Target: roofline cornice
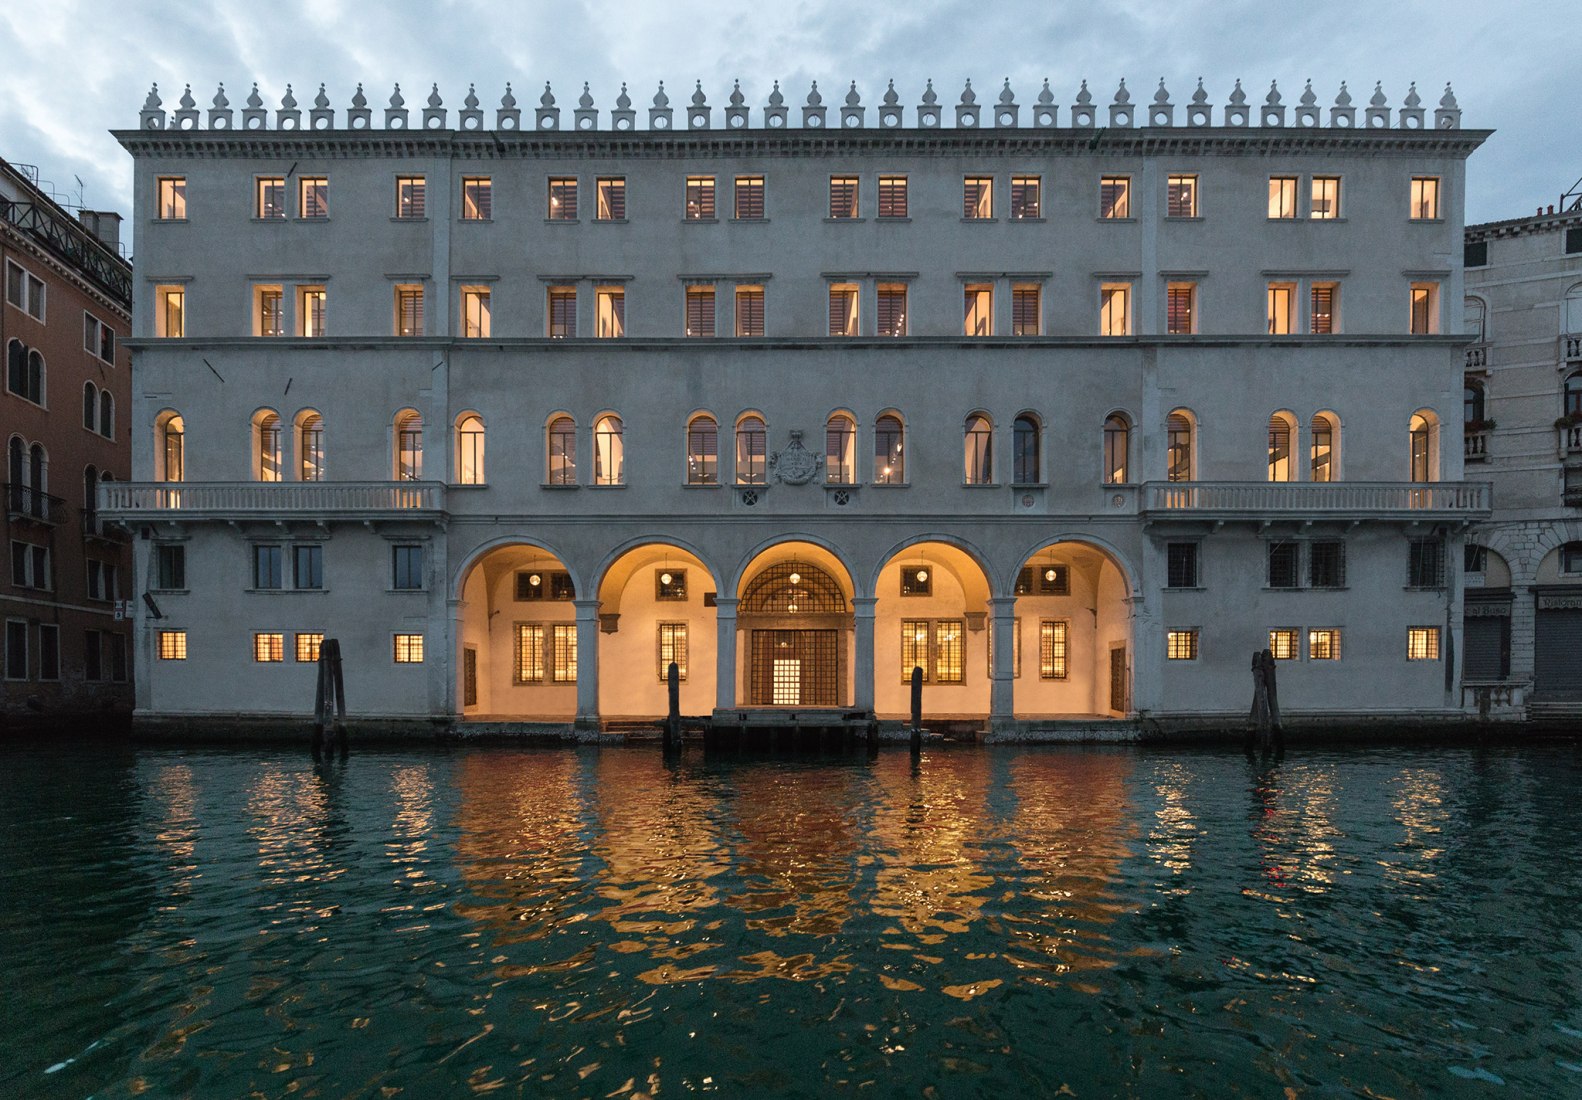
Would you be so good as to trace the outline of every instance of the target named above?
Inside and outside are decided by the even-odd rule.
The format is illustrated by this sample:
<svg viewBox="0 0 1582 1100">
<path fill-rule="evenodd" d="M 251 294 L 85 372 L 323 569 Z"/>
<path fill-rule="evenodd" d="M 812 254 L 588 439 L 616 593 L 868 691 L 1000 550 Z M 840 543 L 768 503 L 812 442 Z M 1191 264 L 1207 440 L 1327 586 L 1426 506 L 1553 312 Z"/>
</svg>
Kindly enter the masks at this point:
<svg viewBox="0 0 1582 1100">
<path fill-rule="evenodd" d="M 1554 232 L 1582 226 L 1582 209 L 1565 212 L 1529 216 L 1466 226 L 1464 232 L 1465 241 L 1471 243 L 1500 238 L 1508 238 Z"/>
</svg>

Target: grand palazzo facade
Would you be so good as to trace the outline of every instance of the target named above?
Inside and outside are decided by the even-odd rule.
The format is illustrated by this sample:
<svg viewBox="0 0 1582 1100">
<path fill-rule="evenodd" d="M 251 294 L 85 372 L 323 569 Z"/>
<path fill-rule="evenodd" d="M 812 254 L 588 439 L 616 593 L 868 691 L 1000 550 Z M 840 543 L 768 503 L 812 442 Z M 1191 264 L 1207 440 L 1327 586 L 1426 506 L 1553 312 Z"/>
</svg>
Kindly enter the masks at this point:
<svg viewBox="0 0 1582 1100">
<path fill-rule="evenodd" d="M 1069 719 L 1125 733 L 1150 721 L 1220 722 L 1246 714 L 1251 652 L 1274 651 L 1288 720 L 1458 713 L 1463 532 L 1490 511 L 1487 486 L 1462 481 L 1462 451 L 1440 439 L 1462 393 L 1461 252 L 1464 161 L 1488 133 L 1464 129 L 1449 89 L 1438 107 L 1368 105 L 1247 101 L 1173 103 L 1162 83 L 1151 103 L 1095 106 L 1085 84 L 1071 107 L 963 92 L 959 103 L 864 106 L 855 86 L 831 109 L 815 89 L 794 113 L 776 87 L 764 108 L 710 106 L 700 87 L 681 111 L 660 90 L 641 125 L 626 93 L 603 113 L 586 90 L 566 119 L 549 92 L 527 113 L 509 92 L 487 117 L 471 90 L 454 124 L 436 89 L 415 113 L 396 91 L 379 127 L 360 87 L 350 109 L 264 107 L 255 87 L 238 121 L 222 90 L 204 114 L 187 93 L 173 114 L 151 93 L 137 128 L 116 135 L 136 160 L 135 481 L 102 489 L 101 510 L 136 531 L 138 715 L 144 720 L 307 715 L 321 639 L 340 638 L 353 715 L 421 726 L 606 728 L 665 712 L 664 667 L 677 663 L 685 714 L 852 713 L 901 718 L 919 666 L 926 716 L 992 731 L 1038 730 Z"/>
</svg>

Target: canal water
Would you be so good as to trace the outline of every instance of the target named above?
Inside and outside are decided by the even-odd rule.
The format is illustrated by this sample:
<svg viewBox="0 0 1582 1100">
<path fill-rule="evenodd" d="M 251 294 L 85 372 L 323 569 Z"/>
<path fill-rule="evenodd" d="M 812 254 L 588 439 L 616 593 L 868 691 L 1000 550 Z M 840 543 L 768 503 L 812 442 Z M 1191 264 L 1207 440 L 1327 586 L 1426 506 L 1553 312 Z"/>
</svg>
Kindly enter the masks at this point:
<svg viewBox="0 0 1582 1100">
<path fill-rule="evenodd" d="M 657 749 L 362 751 L 324 765 L 285 749 L 189 750 L 33 742 L 0 750 L 0 1096 L 590 1096 L 748 1095 L 1254 1097 L 1582 1097 L 1582 753 L 1574 747 L 1313 750 L 1264 761 L 1225 751 L 965 748 L 826 757 L 661 756 Z"/>
</svg>

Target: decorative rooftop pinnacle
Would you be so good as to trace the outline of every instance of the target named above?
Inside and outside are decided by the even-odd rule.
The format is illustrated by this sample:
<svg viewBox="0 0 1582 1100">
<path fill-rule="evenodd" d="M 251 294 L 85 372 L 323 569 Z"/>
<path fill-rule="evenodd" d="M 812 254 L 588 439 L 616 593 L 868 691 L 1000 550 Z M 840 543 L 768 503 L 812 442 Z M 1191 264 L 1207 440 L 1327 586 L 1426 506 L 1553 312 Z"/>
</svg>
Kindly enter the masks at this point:
<svg viewBox="0 0 1582 1100">
<path fill-rule="evenodd" d="M 196 104 L 191 94 L 191 87 L 188 83 L 179 102 L 180 107 L 184 110 L 190 110 L 194 108 Z"/>
<path fill-rule="evenodd" d="M 392 109 L 399 109 L 404 107 L 404 97 L 401 95 L 399 83 L 396 83 L 389 101 L 389 107 Z"/>
<path fill-rule="evenodd" d="M 899 102 L 899 94 L 895 91 L 893 77 L 888 81 L 888 86 L 883 98 L 883 103 L 887 106 L 896 106 Z"/>
<path fill-rule="evenodd" d="M 294 110 L 297 106 L 297 102 L 294 97 L 292 86 L 289 82 L 281 101 L 281 107 L 286 110 Z"/>
<path fill-rule="evenodd" d="M 768 99 L 768 103 L 770 107 L 779 107 L 783 105 L 784 101 L 784 97 L 779 88 L 778 80 L 774 80 L 773 89 Z"/>
<path fill-rule="evenodd" d="M 314 101 L 315 108 L 322 110 L 330 106 L 329 98 L 327 97 L 325 84 L 321 83 L 317 94 Z"/>
<path fill-rule="evenodd" d="M 579 98 L 579 107 L 586 110 L 594 107 L 594 100 L 591 95 L 589 82 L 585 82 L 582 94 Z"/>
<path fill-rule="evenodd" d="M 162 104 L 157 89 L 157 83 L 153 83 L 151 87 L 142 109 L 146 111 L 158 110 Z"/>
<path fill-rule="evenodd" d="M 662 109 L 669 107 L 669 99 L 664 90 L 664 83 L 661 79 L 658 86 L 658 89 L 652 101 L 653 108 Z"/>
<path fill-rule="evenodd" d="M 469 83 L 469 90 L 467 95 L 464 100 L 464 107 L 469 110 L 474 110 L 478 109 L 480 102 L 476 95 L 474 83 Z"/>
<path fill-rule="evenodd" d="M 1348 108 L 1352 103 L 1352 98 L 1349 93 L 1346 82 L 1342 81 L 1339 92 L 1335 100 L 1335 106 L 1342 108 Z"/>
<path fill-rule="evenodd" d="M 1011 106 L 1015 104 L 1015 99 L 1014 94 L 1009 84 L 1008 75 L 1005 80 L 999 96 L 999 103 L 1002 105 Z"/>
<path fill-rule="evenodd" d="M 733 83 L 733 89 L 729 99 L 729 106 L 739 108 L 745 104 L 745 97 L 740 88 L 739 79 L 736 79 Z"/>
<path fill-rule="evenodd" d="M 1387 105 L 1387 98 L 1382 91 L 1382 81 L 1376 83 L 1375 91 L 1370 100 L 1370 104 L 1375 107 L 1383 107 Z"/>
<path fill-rule="evenodd" d="M 1204 86 L 1203 79 L 1201 75 L 1198 79 L 1196 89 L 1192 97 L 1192 103 L 1200 106 L 1208 103 L 1209 97 Z"/>
<path fill-rule="evenodd" d="M 1170 101 L 1164 78 L 1161 77 L 1156 91 L 1153 98 L 1153 103 L 1161 105 L 1168 105 Z"/>
<path fill-rule="evenodd" d="M 212 106 L 218 110 L 223 110 L 229 106 L 229 101 L 225 94 L 223 82 L 218 87 L 216 94 L 213 99 Z"/>
<path fill-rule="evenodd" d="M 1445 92 L 1439 103 L 1439 107 L 1447 109 L 1457 109 L 1458 105 L 1452 90 L 1451 84 L 1447 82 L 1445 88 Z"/>
<path fill-rule="evenodd" d="M 1282 98 L 1277 87 L 1277 82 L 1271 81 L 1270 89 L 1265 101 L 1267 106 L 1277 106 L 1281 104 Z"/>
<path fill-rule="evenodd" d="M 928 78 L 925 91 L 922 97 L 922 103 L 928 106 L 932 106 L 937 103 L 938 97 L 933 88 L 931 78 Z"/>
<path fill-rule="evenodd" d="M 627 84 L 623 81 L 621 87 L 621 91 L 617 98 L 616 103 L 617 109 L 624 110 L 630 109 L 631 104 L 631 100 L 628 93 Z"/>
<path fill-rule="evenodd" d="M 514 96 L 510 82 L 508 82 L 500 104 L 501 108 L 505 110 L 510 110 L 515 109 L 517 105 L 517 101 Z"/>
<path fill-rule="evenodd" d="M 806 104 L 811 107 L 816 107 L 822 105 L 822 97 L 818 91 L 816 80 L 812 81 L 811 89 L 806 101 Z"/>
<path fill-rule="evenodd" d="M 963 92 L 960 98 L 960 104 L 969 106 L 976 102 L 976 95 L 972 88 L 970 77 L 966 79 Z"/>
<path fill-rule="evenodd" d="M 1075 99 L 1076 103 L 1083 106 L 1091 105 L 1093 97 L 1088 88 L 1086 80 L 1082 80 L 1080 89 Z"/>
<path fill-rule="evenodd" d="M 1042 88 L 1036 100 L 1040 106 L 1051 106 L 1054 102 L 1054 95 L 1050 89 L 1049 80 L 1046 76 L 1043 80 Z"/>
<path fill-rule="evenodd" d="M 1230 103 L 1235 106 L 1240 106 L 1245 104 L 1247 98 L 1245 93 L 1242 88 L 1240 78 L 1237 78 L 1232 92 L 1229 98 Z"/>
<path fill-rule="evenodd" d="M 1313 91 L 1311 78 L 1307 78 L 1304 90 L 1300 98 L 1300 102 L 1303 106 L 1310 107 L 1314 106 L 1317 101 L 1317 97 Z"/>
<path fill-rule="evenodd" d="M 1131 98 L 1130 94 L 1126 87 L 1124 76 L 1120 81 L 1119 85 L 1114 97 L 1114 103 L 1121 105 L 1129 103 Z"/>
<path fill-rule="evenodd" d="M 701 80 L 697 80 L 695 90 L 691 97 L 691 102 L 693 106 L 702 107 L 707 105 L 706 96 L 701 87 Z"/>
<path fill-rule="evenodd" d="M 545 89 L 540 98 L 540 106 L 546 108 L 554 107 L 556 103 L 556 99 L 552 93 L 550 83 L 546 80 Z"/>
<path fill-rule="evenodd" d="M 854 79 L 851 83 L 850 88 L 845 98 L 845 104 L 850 107 L 857 107 L 861 105 L 861 99 L 856 87 Z"/>
<path fill-rule="evenodd" d="M 437 90 L 437 83 L 434 83 L 431 88 L 431 92 L 427 100 L 427 106 L 431 108 L 438 108 L 442 106 L 443 102 Z"/>
<path fill-rule="evenodd" d="M 1404 101 L 1404 106 L 1410 109 L 1415 109 L 1421 105 L 1421 99 L 1416 90 L 1415 80 L 1410 84 L 1408 93 Z"/>
</svg>

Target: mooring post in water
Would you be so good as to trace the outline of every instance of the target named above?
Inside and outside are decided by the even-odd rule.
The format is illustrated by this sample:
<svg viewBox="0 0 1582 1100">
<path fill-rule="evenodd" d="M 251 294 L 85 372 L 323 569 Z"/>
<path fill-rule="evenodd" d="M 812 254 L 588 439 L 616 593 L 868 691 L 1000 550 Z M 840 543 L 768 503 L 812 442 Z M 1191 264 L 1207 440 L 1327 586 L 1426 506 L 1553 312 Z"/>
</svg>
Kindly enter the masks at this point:
<svg viewBox="0 0 1582 1100">
<path fill-rule="evenodd" d="M 314 725 L 312 737 L 312 751 L 316 760 L 320 758 L 326 722 L 327 700 L 327 667 L 321 646 L 320 654 L 316 669 L 317 675 L 314 708 Z"/>
<path fill-rule="evenodd" d="M 920 751 L 922 738 L 922 693 L 923 671 L 921 667 L 914 665 L 911 674 L 910 684 L 911 718 L 910 742 L 913 753 Z"/>
<path fill-rule="evenodd" d="M 337 639 L 326 639 L 321 642 L 317 664 L 317 680 L 314 713 L 313 750 L 316 758 L 324 747 L 337 747 L 344 754 L 347 748 L 344 679 L 339 645 Z"/>
<path fill-rule="evenodd" d="M 330 647 L 330 671 L 335 703 L 334 735 L 337 746 L 343 755 L 347 748 L 347 735 L 346 726 L 347 708 L 345 694 L 342 658 L 338 639 L 328 639 L 326 644 Z"/>
<path fill-rule="evenodd" d="M 1271 651 L 1267 648 L 1253 653 L 1251 665 L 1254 682 L 1254 695 L 1249 723 L 1248 740 L 1249 744 L 1256 738 L 1260 747 L 1267 748 L 1281 738 L 1282 731 L 1277 699 L 1276 664 Z"/>
<path fill-rule="evenodd" d="M 677 662 L 673 661 L 668 664 L 666 676 L 668 701 L 667 719 L 664 726 L 663 737 L 663 747 L 666 752 L 674 751 L 680 748 L 681 740 L 679 669 Z"/>
<path fill-rule="evenodd" d="M 1281 742 L 1283 734 L 1277 694 L 1276 670 L 1277 664 L 1270 650 L 1265 648 L 1261 655 L 1264 668 L 1264 678 L 1268 704 L 1271 738 L 1276 746 Z"/>
</svg>

